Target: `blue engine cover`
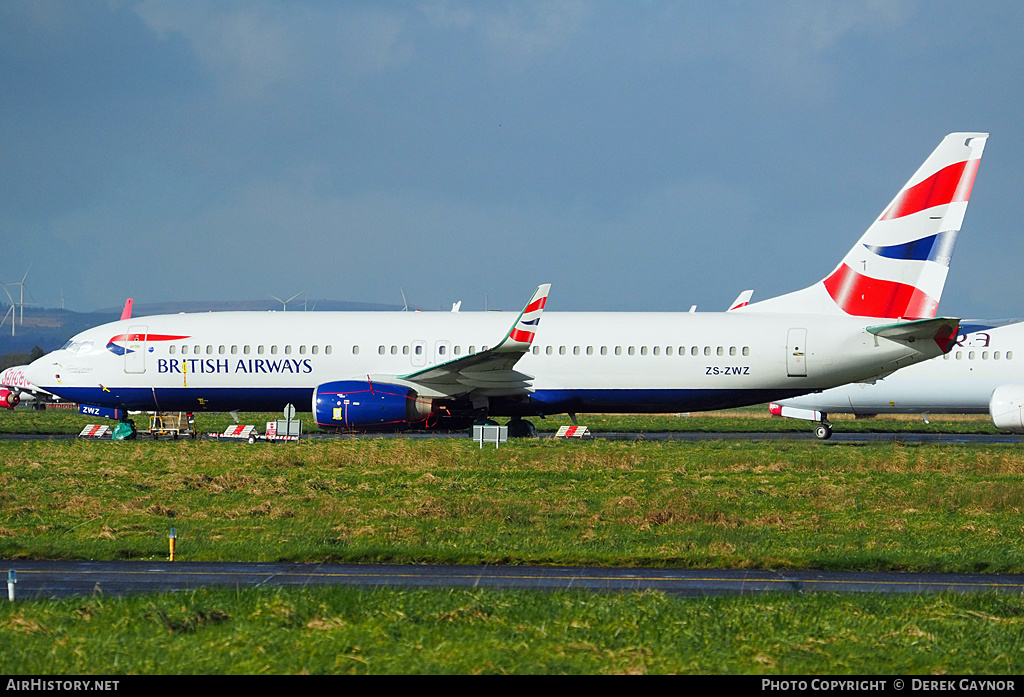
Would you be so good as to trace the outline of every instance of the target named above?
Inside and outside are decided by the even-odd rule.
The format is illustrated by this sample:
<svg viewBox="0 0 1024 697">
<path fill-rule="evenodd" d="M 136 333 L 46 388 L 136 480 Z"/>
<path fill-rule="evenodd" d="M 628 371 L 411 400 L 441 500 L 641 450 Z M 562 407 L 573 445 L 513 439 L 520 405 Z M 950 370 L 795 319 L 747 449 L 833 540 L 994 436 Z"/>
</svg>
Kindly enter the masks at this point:
<svg viewBox="0 0 1024 697">
<path fill-rule="evenodd" d="M 351 381 L 337 381 L 322 384 L 314 391 L 312 409 L 317 425 L 327 427 L 384 428 L 407 428 L 410 422 L 410 414 L 414 413 L 413 404 L 417 394 L 409 388 L 390 384 L 355 380 Z"/>
</svg>

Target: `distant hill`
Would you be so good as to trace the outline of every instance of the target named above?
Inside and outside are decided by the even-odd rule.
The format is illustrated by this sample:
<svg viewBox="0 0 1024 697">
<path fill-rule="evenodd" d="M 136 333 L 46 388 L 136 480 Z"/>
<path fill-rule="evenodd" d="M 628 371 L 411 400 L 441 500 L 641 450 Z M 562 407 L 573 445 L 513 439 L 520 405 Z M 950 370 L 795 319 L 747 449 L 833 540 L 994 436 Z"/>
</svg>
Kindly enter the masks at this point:
<svg viewBox="0 0 1024 697">
<path fill-rule="evenodd" d="M 123 308 L 104 308 L 93 312 L 81 313 L 67 310 L 32 307 L 25 307 L 23 324 L 20 313 L 12 336 L 9 316 L 0 327 L 0 355 L 16 352 L 30 352 L 35 345 L 48 352 L 58 349 L 75 334 L 95 326 L 117 320 Z M 133 317 L 190 312 L 231 311 L 255 311 L 282 310 L 281 303 L 269 299 L 248 301 L 201 301 L 134 304 Z M 306 302 L 306 311 L 400 311 L 403 307 L 396 305 L 324 300 Z M 288 305 L 288 312 L 303 311 L 303 302 L 294 301 Z M 8 311 L 9 306 L 0 304 L 0 318 Z"/>
<path fill-rule="evenodd" d="M 165 314 L 230 311 L 282 311 L 282 303 L 269 298 L 265 300 L 220 301 L 190 301 L 155 303 L 138 303 L 133 305 L 133 316 L 145 316 Z M 304 305 L 302 301 L 289 302 L 287 311 L 393 311 L 402 309 L 400 305 L 327 300 L 307 300 Z M 114 308 L 104 308 L 96 312 L 103 314 L 113 314 L 119 317 L 123 306 Z"/>
<path fill-rule="evenodd" d="M 115 320 L 120 316 L 120 311 L 113 313 L 106 312 L 80 313 L 67 310 L 25 307 L 22 324 L 20 313 L 12 337 L 10 317 L 0 326 L 0 355 L 16 352 L 28 352 L 37 345 L 46 352 L 58 349 L 72 336 L 91 327 Z M 0 306 L 0 316 L 7 311 L 7 307 Z"/>
</svg>

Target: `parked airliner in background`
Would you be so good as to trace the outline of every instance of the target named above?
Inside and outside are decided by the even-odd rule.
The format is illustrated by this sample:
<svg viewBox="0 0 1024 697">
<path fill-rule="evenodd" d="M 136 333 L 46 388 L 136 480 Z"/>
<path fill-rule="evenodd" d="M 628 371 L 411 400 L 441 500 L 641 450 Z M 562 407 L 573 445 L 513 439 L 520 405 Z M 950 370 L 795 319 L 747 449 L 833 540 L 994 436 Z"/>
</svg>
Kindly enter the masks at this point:
<svg viewBox="0 0 1024 697">
<path fill-rule="evenodd" d="M 31 384 L 25 376 L 28 365 L 9 367 L 0 373 L 0 408 L 12 409 L 22 402 L 41 402 L 54 401 L 53 396 Z"/>
<path fill-rule="evenodd" d="M 864 379 L 941 355 L 954 344 L 959 319 L 935 317 L 954 244 L 963 220 L 987 133 L 955 133 L 946 137 L 829 276 L 804 290 L 718 313 L 544 313 L 550 286 L 540 285 L 518 316 L 492 312 L 233 312 L 152 316 L 117 321 L 78 334 L 62 348 L 30 364 L 28 379 L 64 399 L 100 407 L 130 410 L 270 411 L 292 404 L 313 413 L 321 427 L 361 429 L 453 426 L 492 416 L 511 416 L 510 435 L 533 429 L 522 417 L 591 412 L 645 413 L 718 409 L 777 400 Z"/>
<path fill-rule="evenodd" d="M 816 421 L 815 436 L 825 439 L 831 436 L 832 426 L 827 415 L 839 413 L 868 417 L 880 414 L 953 414 L 989 414 L 996 428 L 1024 433 L 1024 322 L 1017 320 L 996 321 L 964 321 L 953 349 L 942 358 L 925 361 L 869 383 L 855 383 L 770 404 L 771 413 L 778 416 Z"/>
</svg>

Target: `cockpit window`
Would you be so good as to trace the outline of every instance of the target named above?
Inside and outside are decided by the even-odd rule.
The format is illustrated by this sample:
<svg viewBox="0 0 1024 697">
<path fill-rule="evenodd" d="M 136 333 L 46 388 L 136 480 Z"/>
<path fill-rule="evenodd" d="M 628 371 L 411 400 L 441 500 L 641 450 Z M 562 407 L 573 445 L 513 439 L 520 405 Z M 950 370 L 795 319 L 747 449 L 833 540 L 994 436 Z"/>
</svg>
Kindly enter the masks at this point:
<svg viewBox="0 0 1024 697">
<path fill-rule="evenodd" d="M 94 342 L 90 340 L 81 342 L 79 342 L 72 340 L 70 340 L 62 346 L 62 350 L 66 350 L 72 353 L 81 354 L 90 352 L 93 348 Z"/>
</svg>

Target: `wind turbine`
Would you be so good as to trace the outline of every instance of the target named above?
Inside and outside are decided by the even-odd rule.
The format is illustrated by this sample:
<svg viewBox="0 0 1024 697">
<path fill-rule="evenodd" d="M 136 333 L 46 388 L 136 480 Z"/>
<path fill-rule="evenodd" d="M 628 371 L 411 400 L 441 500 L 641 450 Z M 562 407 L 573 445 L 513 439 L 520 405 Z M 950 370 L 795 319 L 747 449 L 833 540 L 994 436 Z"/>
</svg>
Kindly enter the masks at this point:
<svg viewBox="0 0 1024 697">
<path fill-rule="evenodd" d="M 269 295 L 269 297 L 282 303 L 283 307 L 283 311 L 287 311 L 287 304 L 296 299 L 298 296 L 302 294 L 302 290 L 286 300 L 282 300 L 282 299 L 272 295 Z"/>
<path fill-rule="evenodd" d="M 31 268 L 31 264 L 26 271 L 21 281 L 16 283 L 4 284 L 5 291 L 10 299 L 10 294 L 6 290 L 7 286 L 13 286 L 20 287 L 20 299 L 18 303 L 20 309 L 19 316 L 19 323 L 23 325 L 23 320 L 25 300 L 24 301 L 26 289 L 25 281 Z M 30 292 L 29 294 L 30 298 L 32 297 Z"/>
<path fill-rule="evenodd" d="M 0 320 L 0 327 L 6 320 L 9 315 L 11 318 L 11 333 L 12 337 L 15 336 L 15 306 L 14 301 L 10 293 L 7 289 L 7 284 L 0 282 L 0 286 L 2 286 L 4 291 L 8 298 L 10 304 L 7 312 L 2 320 Z"/>
</svg>

